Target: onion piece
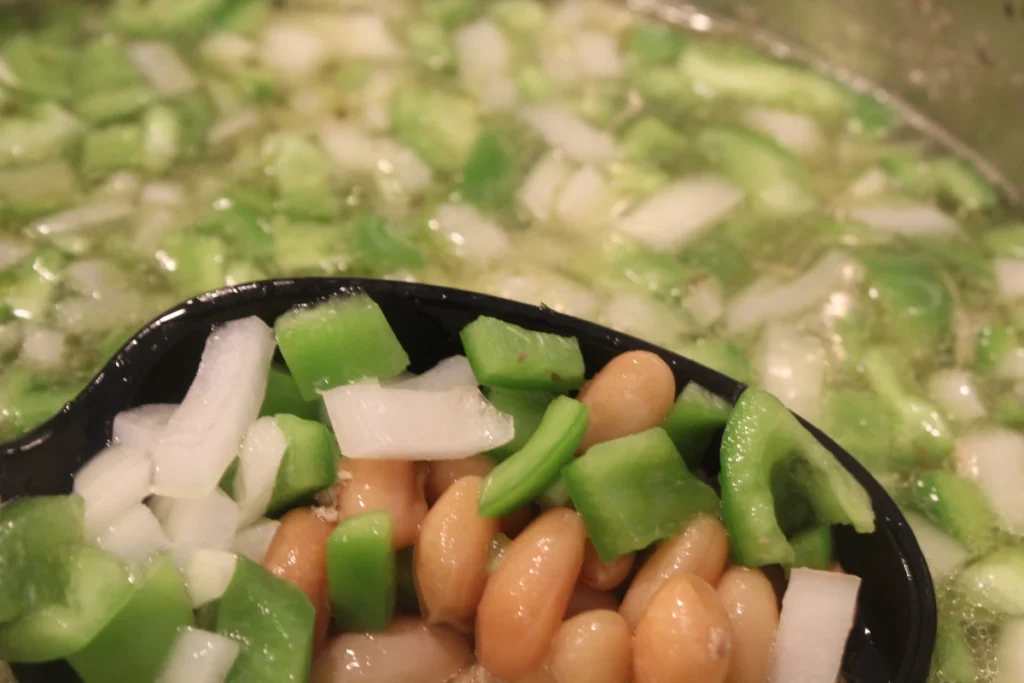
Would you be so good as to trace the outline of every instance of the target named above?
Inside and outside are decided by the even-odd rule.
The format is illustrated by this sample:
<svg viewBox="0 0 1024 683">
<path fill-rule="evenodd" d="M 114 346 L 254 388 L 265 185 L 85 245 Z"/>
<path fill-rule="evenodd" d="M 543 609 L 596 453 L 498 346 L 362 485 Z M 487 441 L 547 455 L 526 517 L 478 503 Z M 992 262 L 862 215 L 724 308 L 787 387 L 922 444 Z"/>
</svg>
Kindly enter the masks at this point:
<svg viewBox="0 0 1024 683">
<path fill-rule="evenodd" d="M 766 328 L 762 337 L 758 365 L 762 388 L 775 395 L 790 409 L 809 420 L 815 420 L 819 409 L 827 362 L 824 345 L 819 338 L 801 333 L 790 327 L 780 324 L 771 324 Z"/>
<path fill-rule="evenodd" d="M 327 49 L 334 56 L 345 59 L 360 59 L 380 61 L 390 61 L 400 59 L 403 55 L 403 47 L 393 36 L 387 24 L 381 16 L 373 12 L 351 12 L 342 14 L 332 13 L 317 13 L 311 16 L 310 27 L 317 32 Z"/>
<path fill-rule="evenodd" d="M 953 446 L 957 472 L 976 481 L 988 497 L 1006 530 L 1016 534 L 1024 533 L 1024 498 L 1021 494 L 1024 489 L 1024 435 L 1005 428 L 990 428 L 958 438 Z"/>
<path fill-rule="evenodd" d="M 690 314 L 697 326 L 706 330 L 724 315 L 724 291 L 721 281 L 713 275 L 707 274 L 694 279 L 689 284 L 687 292 L 683 297 L 683 305 Z"/>
<path fill-rule="evenodd" d="M 596 163 L 611 160 L 619 154 L 614 138 L 606 132 L 592 126 L 566 108 L 559 105 L 547 104 L 528 107 L 521 114 L 522 118 L 542 136 L 551 146 L 561 148 L 567 156 L 581 163 Z"/>
<path fill-rule="evenodd" d="M 263 125 L 263 117 L 256 108 L 246 107 L 222 118 L 212 125 L 207 132 L 207 143 L 212 146 L 222 145 L 259 128 Z"/>
<path fill-rule="evenodd" d="M 857 607 L 857 596 L 862 581 L 859 577 L 834 572 L 795 568 L 792 572 L 783 600 L 775 642 L 769 679 L 770 683 L 828 683 L 838 680 L 846 643 L 853 625 Z"/>
<path fill-rule="evenodd" d="M 670 308 L 665 304 L 643 295 L 632 293 L 622 293 L 613 297 L 605 309 L 601 320 L 602 324 L 627 334 L 633 335 L 656 344 L 669 345 L 675 344 L 689 331 L 678 311 Z"/>
<path fill-rule="evenodd" d="M 63 332 L 37 327 L 30 327 L 25 331 L 19 356 L 19 362 L 38 369 L 51 370 L 63 365 L 67 354 L 67 338 Z"/>
<path fill-rule="evenodd" d="M 518 200 L 536 220 L 546 222 L 549 218 L 552 204 L 555 197 L 572 171 L 572 167 L 561 154 L 553 153 L 547 153 L 530 171 L 518 192 Z"/>
<path fill-rule="evenodd" d="M 937 583 L 942 578 L 965 563 L 970 558 L 970 554 L 962 545 L 930 523 L 926 518 L 919 514 L 907 511 L 904 515 L 913 532 L 924 555 L 933 581 Z"/>
<path fill-rule="evenodd" d="M 130 202 L 119 200 L 101 200 L 36 220 L 31 226 L 31 230 L 43 235 L 59 235 L 84 229 L 104 226 L 127 218 L 133 214 L 134 208 Z"/>
<path fill-rule="evenodd" d="M 731 332 L 736 333 L 752 330 L 769 321 L 785 319 L 806 311 L 827 299 L 830 294 L 860 280 L 863 275 L 863 268 L 856 260 L 841 251 L 829 251 L 802 275 L 784 284 L 771 284 L 762 278 L 735 296 L 729 304 L 726 319 L 726 326 Z"/>
<path fill-rule="evenodd" d="M 18 263 L 31 253 L 32 249 L 29 245 L 11 240 L 0 238 L 0 272 Z"/>
<path fill-rule="evenodd" d="M 425 391 L 383 387 L 375 380 L 335 388 L 322 394 L 338 443 L 346 457 L 354 459 L 438 460 L 463 458 L 487 451 L 509 442 L 514 436 L 512 417 L 500 412 L 485 399 L 477 387 L 460 387 L 446 391 Z"/>
<path fill-rule="evenodd" d="M 873 167 L 865 172 L 854 181 L 847 191 L 851 197 L 860 198 L 870 197 L 880 194 L 886 187 L 888 183 L 888 176 L 881 168 Z"/>
<path fill-rule="evenodd" d="M 171 545 L 169 540 L 157 519 L 146 505 L 139 503 L 132 506 L 110 525 L 108 529 L 97 538 L 97 546 L 129 562 L 141 562 L 154 554 L 166 551 Z"/>
<path fill-rule="evenodd" d="M 947 414 L 956 420 L 965 423 L 971 422 L 985 417 L 987 412 L 979 397 L 973 376 L 967 370 L 953 369 L 946 369 L 935 372 L 929 379 L 927 383 L 928 394 Z"/>
<path fill-rule="evenodd" d="M 183 401 L 167 423 L 153 449 L 154 470 L 153 493 L 179 497 L 202 497 L 215 490 L 224 472 L 236 455 L 243 433 L 256 419 L 265 391 L 271 360 L 276 344 L 271 328 L 255 316 L 229 322 L 214 330 L 207 340 L 198 371 Z"/>
<path fill-rule="evenodd" d="M 927 204 L 879 204 L 867 206 L 854 207 L 848 212 L 851 218 L 870 227 L 887 232 L 907 236 L 955 236 L 961 232 L 956 221 L 935 207 Z"/>
<path fill-rule="evenodd" d="M 570 279 L 551 273 L 540 273 L 525 275 L 503 275 L 492 281 L 486 288 L 488 292 L 500 297 L 538 306 L 542 305 L 558 312 L 586 319 L 593 319 L 598 313 L 599 301 L 592 291 Z"/>
<path fill-rule="evenodd" d="M 1004 299 L 1013 300 L 1024 298 L 1024 259 L 999 258 L 994 260 L 993 266 L 999 291 Z"/>
<path fill-rule="evenodd" d="M 202 498 L 181 498 L 173 500 L 162 513 L 165 532 L 177 551 L 187 557 L 187 551 L 195 549 L 212 549 L 219 550 L 228 548 L 233 540 L 239 526 L 240 512 L 238 504 L 218 488 L 212 493 Z"/>
<path fill-rule="evenodd" d="M 493 76 L 506 73 L 510 63 L 511 48 L 504 34 L 496 24 L 488 19 L 479 19 L 464 26 L 455 32 L 453 40 L 458 57 L 460 75 L 465 85 L 474 87 Z"/>
<path fill-rule="evenodd" d="M 579 64 L 587 75 L 598 78 L 616 78 L 622 75 L 625 70 L 616 39 L 605 32 L 585 30 L 576 34 L 574 44 Z"/>
<path fill-rule="evenodd" d="M 998 641 L 996 658 L 999 666 L 997 674 L 992 683 L 1019 683 L 1024 680 L 1024 619 L 1006 620 L 1001 627 Z"/>
<path fill-rule="evenodd" d="M 745 122 L 750 126 L 768 135 L 781 145 L 802 156 L 811 155 L 820 148 L 824 141 L 818 123 L 812 118 L 783 110 L 757 107 L 749 110 L 744 115 Z"/>
<path fill-rule="evenodd" d="M 1011 380 L 1024 380 L 1024 347 L 1017 346 L 1005 354 L 997 369 L 997 373 L 1000 378 Z"/>
<path fill-rule="evenodd" d="M 498 224 L 482 215 L 472 206 L 457 204 L 443 204 L 436 209 L 436 224 L 439 231 L 453 246 L 455 254 L 479 266 L 484 266 L 508 254 L 511 249 L 511 243 L 506 233 Z"/>
<path fill-rule="evenodd" d="M 431 168 L 412 150 L 391 139 L 383 139 L 376 142 L 374 167 L 377 172 L 379 184 L 384 178 L 397 180 L 401 186 L 401 190 L 407 193 L 414 194 L 421 193 L 429 188 L 433 180 L 433 173 Z"/>
<path fill-rule="evenodd" d="M 570 176 L 559 192 L 555 208 L 556 214 L 563 225 L 575 230 L 585 232 L 608 225 L 611 220 L 615 198 L 611 189 L 602 174 L 590 166 L 584 166 Z"/>
<path fill-rule="evenodd" d="M 197 549 L 190 552 L 182 564 L 182 568 L 186 589 L 189 595 L 194 609 L 220 598 L 228 588 L 234 573 L 237 559 L 234 553 L 222 550 Z"/>
<path fill-rule="evenodd" d="M 222 635 L 188 627 L 183 630 L 176 641 L 157 683 L 224 683 L 239 653 L 241 645 L 238 641 Z"/>
<path fill-rule="evenodd" d="M 160 433 L 178 407 L 178 404 L 147 404 L 130 409 L 117 414 L 113 421 L 112 444 L 129 446 L 147 451 L 155 445 Z"/>
<path fill-rule="evenodd" d="M 113 521 L 119 518 L 131 507 L 142 502 L 149 494 L 152 477 L 152 462 L 144 450 L 125 445 L 115 445 L 102 450 L 87 462 L 74 476 L 73 492 L 84 499 L 86 536 L 93 538 L 99 536 Z"/>
<path fill-rule="evenodd" d="M 456 355 L 442 360 L 429 370 L 421 374 L 402 381 L 394 385 L 396 388 L 426 391 L 446 391 L 460 387 L 471 386 L 476 387 L 478 383 L 467 358 L 462 355 Z"/>
<path fill-rule="evenodd" d="M 242 441 L 239 456 L 239 467 L 234 480 L 234 496 L 238 503 L 240 512 L 239 525 L 245 525 L 263 516 L 271 500 L 279 467 L 288 446 L 287 439 L 274 418 L 267 416 L 259 419 L 248 429 Z"/>
<path fill-rule="evenodd" d="M 279 22 L 269 25 L 264 31 L 260 48 L 260 58 L 263 64 L 283 76 L 293 80 L 301 79 L 314 75 L 329 59 L 329 47 L 326 41 L 311 28 L 288 22 Z"/>
<path fill-rule="evenodd" d="M 7 86 L 16 87 L 18 83 L 18 79 L 5 60 L 0 56 L 0 84 L 7 85 Z"/>
<path fill-rule="evenodd" d="M 618 229 L 655 249 L 675 251 L 698 237 L 736 207 L 743 199 L 743 191 L 733 183 L 718 175 L 700 175 L 683 179 L 668 186 L 643 202 L 620 221 Z"/>
<path fill-rule="evenodd" d="M 237 533 L 231 545 L 231 550 L 257 563 L 262 563 L 270 544 L 280 525 L 280 520 L 265 519 L 259 521 Z"/>
<path fill-rule="evenodd" d="M 146 79 L 162 96 L 177 96 L 188 92 L 198 87 L 199 81 L 188 65 L 181 58 L 171 45 L 161 42 L 140 41 L 130 44 L 127 49 L 129 57 Z"/>
</svg>

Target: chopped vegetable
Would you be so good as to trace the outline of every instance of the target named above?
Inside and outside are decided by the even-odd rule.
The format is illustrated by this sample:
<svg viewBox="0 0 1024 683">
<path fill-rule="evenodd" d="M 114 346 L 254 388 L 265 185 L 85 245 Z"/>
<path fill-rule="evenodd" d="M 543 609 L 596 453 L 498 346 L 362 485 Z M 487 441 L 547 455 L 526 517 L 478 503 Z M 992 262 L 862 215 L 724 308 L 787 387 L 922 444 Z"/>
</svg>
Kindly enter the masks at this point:
<svg viewBox="0 0 1024 683">
<path fill-rule="evenodd" d="M 1024 588 L 1024 551 L 1018 548 L 1002 548 L 968 565 L 957 578 L 958 587 L 963 598 L 972 604 L 993 613 L 1014 616 L 1024 616 L 1024 602 L 1021 589 Z"/>
<path fill-rule="evenodd" d="M 789 539 L 794 551 L 794 568 L 802 567 L 811 569 L 824 570 L 832 569 L 833 561 L 833 545 L 831 527 L 827 525 L 817 525 L 805 531 L 799 532 Z"/>
<path fill-rule="evenodd" d="M 533 331 L 489 317 L 481 316 L 462 330 L 460 334 L 466 354 L 477 378 L 482 385 L 492 387 L 544 391 L 564 391 L 577 388 L 582 385 L 585 371 L 584 362 L 577 340 L 549 333 Z"/>
<path fill-rule="evenodd" d="M 513 439 L 505 445 L 490 450 L 489 455 L 498 460 L 504 460 L 522 449 L 539 425 L 548 406 L 556 396 L 552 393 L 498 388 L 487 388 L 485 392 L 486 397 L 496 409 L 505 414 L 511 415 L 513 419 L 514 433 Z"/>
<path fill-rule="evenodd" d="M 394 611 L 396 562 L 393 538 L 393 521 L 390 513 L 383 511 L 371 511 L 347 518 L 332 532 L 327 542 L 327 565 L 331 603 L 337 625 L 348 631 L 378 631 L 386 629 Z"/>
<path fill-rule="evenodd" d="M 672 409 L 662 426 L 682 455 L 688 467 L 693 468 L 699 466 L 707 449 L 715 437 L 725 426 L 732 407 L 723 399 L 697 384 L 691 380 L 679 395 Z"/>
<path fill-rule="evenodd" d="M 909 505 L 923 514 L 954 539 L 975 552 L 982 552 L 994 544 L 997 520 L 984 495 L 974 482 L 957 476 L 952 472 L 933 470 L 922 474 L 913 481 L 909 489 Z"/>
</svg>

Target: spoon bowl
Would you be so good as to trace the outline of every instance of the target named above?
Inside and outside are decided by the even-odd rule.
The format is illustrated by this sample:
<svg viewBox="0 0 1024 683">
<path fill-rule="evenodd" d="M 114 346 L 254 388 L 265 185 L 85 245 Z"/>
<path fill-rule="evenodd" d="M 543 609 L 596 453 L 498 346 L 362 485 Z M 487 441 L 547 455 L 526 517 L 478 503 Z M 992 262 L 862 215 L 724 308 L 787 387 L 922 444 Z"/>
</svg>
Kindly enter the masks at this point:
<svg viewBox="0 0 1024 683">
<path fill-rule="evenodd" d="M 55 417 L 21 439 L 0 446 L 0 497 L 69 493 L 73 474 L 86 460 L 109 443 L 114 415 L 138 404 L 180 402 L 194 376 L 206 338 L 214 325 L 256 314 L 270 325 L 286 310 L 336 295 L 365 292 L 380 306 L 411 359 L 410 371 L 423 372 L 445 357 L 462 353 L 459 330 L 480 315 L 490 315 L 521 326 L 578 338 L 590 377 L 618 353 L 642 349 L 660 355 L 674 371 L 678 390 L 692 380 L 732 403 L 746 386 L 697 363 L 643 341 L 552 310 L 465 291 L 403 282 L 337 278 L 309 278 L 260 282 L 215 291 L 184 302 L 151 321 L 118 352 L 88 386 Z M 866 488 L 872 500 L 877 522 L 875 533 L 860 536 L 847 527 L 836 528 L 836 553 L 845 570 L 862 578 L 857 621 L 847 646 L 842 672 L 847 683 L 926 683 L 935 640 L 936 612 L 934 591 L 927 565 L 907 522 L 881 485 L 852 457 L 820 431 L 804 421 L 805 425 Z M 78 679 L 64 664 L 16 667 L 20 683 L 71 683 Z M 705 458 L 706 473 L 714 475 L 718 471 L 717 449 Z"/>
</svg>

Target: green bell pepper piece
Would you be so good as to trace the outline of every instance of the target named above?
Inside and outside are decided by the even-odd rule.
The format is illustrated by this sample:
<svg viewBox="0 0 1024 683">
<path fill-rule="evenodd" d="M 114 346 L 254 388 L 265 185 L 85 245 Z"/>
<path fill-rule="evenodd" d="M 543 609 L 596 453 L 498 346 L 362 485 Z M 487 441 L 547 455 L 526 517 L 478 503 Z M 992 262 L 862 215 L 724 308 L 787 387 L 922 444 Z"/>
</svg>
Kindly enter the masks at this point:
<svg viewBox="0 0 1024 683">
<path fill-rule="evenodd" d="M 119 170 L 131 170 L 141 166 L 143 134 L 140 126 L 133 124 L 116 124 L 107 127 L 90 131 L 83 140 L 81 156 L 81 172 L 85 178 L 93 180 L 101 178 Z"/>
<path fill-rule="evenodd" d="M 579 447 L 589 422 L 589 411 L 583 403 L 565 396 L 558 396 L 548 405 L 537 428 L 520 450 L 502 462 L 488 474 L 481 487 L 478 508 L 480 516 L 495 518 L 503 516 L 540 496 L 557 478 L 562 467 L 572 460 L 573 455 Z"/>
<path fill-rule="evenodd" d="M 686 463 L 691 469 L 699 466 L 708 447 L 714 438 L 725 426 L 732 408 L 728 402 L 691 380 L 679 395 L 671 411 L 662 424 L 662 428 L 667 432 Z"/>
<path fill-rule="evenodd" d="M 318 421 L 299 418 L 293 415 L 281 414 L 274 417 L 287 442 L 287 448 L 280 463 L 272 496 L 266 513 L 272 515 L 288 508 L 337 482 L 337 463 L 340 458 L 337 443 L 329 429 Z"/>
<path fill-rule="evenodd" d="M 436 89 L 407 87 L 399 89 L 392 102 L 392 123 L 395 135 L 399 140 L 414 151 L 428 164 L 439 171 L 455 173 L 464 166 L 469 157 L 480 130 L 477 108 L 472 100 Z M 438 4 L 431 3 L 430 8 Z"/>
<path fill-rule="evenodd" d="M 407 268 L 422 268 L 427 262 L 423 249 L 397 226 L 381 216 L 368 212 L 363 212 L 357 217 L 353 233 L 353 243 L 362 267 L 369 272 L 387 272 L 382 269 Z"/>
<path fill-rule="evenodd" d="M 893 455 L 900 463 L 909 465 L 941 462 L 948 458 L 953 448 L 952 430 L 939 410 L 930 402 L 908 391 L 901 381 L 896 369 L 881 349 L 875 348 L 868 351 L 862 360 L 867 379 L 880 402 L 888 408 L 891 418 L 893 446 Z"/>
<path fill-rule="evenodd" d="M 637 24 L 632 30 L 628 40 L 627 48 L 629 53 L 641 67 L 671 63 L 676 59 L 688 41 L 681 31 L 663 22 L 644 21 Z"/>
<path fill-rule="evenodd" d="M 601 558 L 608 561 L 644 548 L 655 542 L 680 533 L 693 518 L 701 514 L 717 515 L 720 502 L 713 489 L 690 473 L 666 432 L 658 427 L 638 434 L 594 445 L 562 470 L 562 478 L 569 490 L 573 504 L 583 518 L 590 539 Z"/>
<path fill-rule="evenodd" d="M 185 233 L 172 236 L 166 248 L 177 266 L 171 275 L 176 290 L 181 297 L 189 297 L 223 287 L 225 283 L 225 264 L 228 248 L 224 240 L 214 236 L 191 233 Z"/>
<path fill-rule="evenodd" d="M 870 283 L 877 293 L 877 300 L 888 321 L 887 330 L 906 350 L 916 356 L 932 357 L 950 337 L 953 327 L 953 299 L 939 272 L 928 262 L 913 256 L 878 252 L 864 254 L 862 261 L 867 270 Z"/>
<path fill-rule="evenodd" d="M 17 80 L 17 88 L 26 93 L 44 98 L 59 100 L 65 99 L 71 94 L 72 86 L 70 79 L 74 62 L 74 53 L 66 47 L 47 44 L 31 37 L 26 33 L 22 33 L 7 41 L 2 50 L 2 56 L 5 63 Z"/>
<path fill-rule="evenodd" d="M 502 461 L 521 450 L 540 424 L 542 418 L 548 406 L 555 399 L 555 394 L 550 393 L 488 387 L 484 391 L 486 398 L 501 412 L 512 416 L 515 433 L 511 442 L 487 452 L 492 458 Z"/>
<path fill-rule="evenodd" d="M 536 0 L 499 0 L 491 3 L 488 9 L 490 16 L 506 31 L 522 39 L 529 39 L 538 35 L 544 27 L 548 19 L 548 12 L 546 6 Z"/>
<path fill-rule="evenodd" d="M 110 19 L 116 27 L 128 34 L 145 37 L 171 37 L 192 34 L 200 34 L 210 19 L 223 4 L 223 0 L 116 0 L 110 10 Z"/>
<path fill-rule="evenodd" d="M 224 595 L 207 609 L 207 616 L 214 631 L 238 641 L 241 645 L 240 652 L 224 683 L 280 683 L 284 681 L 307 682 L 311 665 L 315 616 L 314 606 L 296 585 L 275 576 L 259 565 L 243 557 L 237 557 L 235 573 Z"/>
<path fill-rule="evenodd" d="M 708 339 L 685 345 L 677 348 L 678 353 L 744 384 L 752 384 L 755 380 L 755 372 L 743 350 L 732 342 L 726 340 Z"/>
<path fill-rule="evenodd" d="M 276 365 L 269 372 L 266 392 L 260 410 L 259 416 L 271 416 L 281 414 L 288 414 L 311 421 L 319 418 L 318 401 L 309 401 L 303 398 L 297 383 L 287 368 Z"/>
<path fill-rule="evenodd" d="M 994 256 L 1009 258 L 1024 258 L 1024 222 L 1013 222 L 985 232 L 981 235 L 981 241 Z"/>
<path fill-rule="evenodd" d="M 119 39 L 113 35 L 106 35 L 88 43 L 76 56 L 75 73 L 72 84 L 79 96 L 83 97 L 105 90 L 116 90 L 146 85 L 144 79 L 125 52 Z"/>
<path fill-rule="evenodd" d="M 772 471 L 780 465 L 796 467 L 800 478 L 797 483 L 805 498 L 811 505 L 819 522 L 831 524 L 850 524 L 860 533 L 871 533 L 875 527 L 874 512 L 867 492 L 833 455 L 809 433 L 776 397 L 757 389 L 747 389 L 737 402 L 727 423 L 722 442 L 720 479 L 724 522 L 729 532 L 734 562 L 748 566 L 762 566 L 772 564 L 791 566 L 795 560 L 795 552 L 776 519 L 772 487 Z"/>
<path fill-rule="evenodd" d="M 866 391 L 847 390 L 830 393 L 825 400 L 825 415 L 822 426 L 828 435 L 872 472 L 884 472 L 892 469 L 892 427 L 889 412 L 876 395 Z"/>
<path fill-rule="evenodd" d="M 993 420 L 997 423 L 1002 425 L 1020 430 L 1024 430 L 1024 396 L 1017 394 L 1006 394 L 996 398 L 992 410 Z"/>
<path fill-rule="evenodd" d="M 33 609 L 36 605 L 63 600 L 69 577 L 68 555 L 84 540 L 84 501 L 77 495 L 65 496 L 40 496 L 14 500 L 0 507 L 0 606 L 0 624 L 10 621 Z"/>
<path fill-rule="evenodd" d="M 0 120 L 0 167 L 11 166 L 55 159 L 65 152 L 82 135 L 83 125 L 79 120 L 55 103 L 48 102 L 31 109 L 28 115 L 20 116 L 7 116 Z"/>
<path fill-rule="evenodd" d="M 395 593 L 396 608 L 399 613 L 418 615 L 420 614 L 419 600 L 415 584 L 414 569 L 414 547 L 408 547 L 396 552 L 395 556 L 396 568 Z"/>
<path fill-rule="evenodd" d="M 131 86 L 113 90 L 105 90 L 93 93 L 78 100 L 74 105 L 74 110 L 85 120 L 94 124 L 100 124 L 128 117 L 140 111 L 156 101 L 157 95 L 153 90 L 146 86 Z"/>
<path fill-rule="evenodd" d="M 476 141 L 463 171 L 460 189 L 465 200 L 483 209 L 503 209 L 511 206 L 514 200 L 518 184 L 517 170 L 514 158 L 506 143 L 495 133 L 486 130 Z"/>
<path fill-rule="evenodd" d="M 303 136 L 295 133 L 282 132 L 269 136 L 263 143 L 261 151 L 268 173 L 274 178 L 279 200 L 279 208 L 290 217 L 298 219 L 327 219 L 337 217 L 341 210 L 341 203 L 333 185 L 333 169 L 329 159 L 321 148 Z"/>
<path fill-rule="evenodd" d="M 953 472 L 941 470 L 932 470 L 923 473 L 914 480 L 908 488 L 908 505 L 925 515 L 944 532 L 976 553 L 990 548 L 995 544 L 998 521 L 984 493 L 976 483 Z"/>
<path fill-rule="evenodd" d="M 686 147 L 686 139 L 680 134 L 670 128 L 658 118 L 648 116 L 639 119 L 632 123 L 625 133 L 623 138 L 622 147 L 627 156 L 637 161 L 648 162 L 655 165 L 670 164 L 678 159 Z"/>
<path fill-rule="evenodd" d="M 52 161 L 11 169 L 0 169 L 0 221 L 6 218 L 25 220 L 57 211 L 72 204 L 78 199 L 80 190 L 76 174 L 69 164 L 64 161 Z"/>
<path fill-rule="evenodd" d="M 73 552 L 68 561 L 70 575 L 65 595 L 61 601 L 39 606 L 15 620 L 0 627 L 0 659 L 12 662 L 44 662 L 72 655 L 90 643 L 116 615 L 132 596 L 135 590 L 128 571 L 118 558 L 102 550 L 83 545 Z"/>
<path fill-rule="evenodd" d="M 1006 356 L 1016 348 L 1019 344 L 1017 332 L 1013 326 L 997 323 L 984 325 L 978 332 L 975 341 L 975 356 L 973 368 L 978 374 L 989 374 L 998 370 Z"/>
<path fill-rule="evenodd" d="M 833 543 L 831 525 L 822 524 L 798 533 L 790 538 L 790 543 L 793 548 L 795 557 L 792 568 L 804 567 L 813 569 L 826 570 L 831 568 L 833 561 Z"/>
<path fill-rule="evenodd" d="M 948 683 L 976 683 L 980 678 L 980 673 L 970 645 L 959 622 L 952 616 L 940 614 L 937 623 L 936 639 L 932 667 L 934 679 Z"/>
<path fill-rule="evenodd" d="M 401 373 L 409 364 L 409 358 L 392 330 L 379 306 L 367 296 L 361 294 L 331 300 L 308 308 L 294 309 L 279 317 L 275 323 L 275 332 L 281 352 L 304 398 L 309 401 L 316 399 L 318 390 L 325 390 L 367 377 L 387 379 Z"/>
<path fill-rule="evenodd" d="M 349 631 L 378 631 L 386 629 L 393 615 L 396 595 L 396 560 L 393 539 L 393 517 L 387 511 L 368 511 L 343 520 L 328 538 L 326 549 L 329 592 L 335 620 L 340 627 Z"/>
<path fill-rule="evenodd" d="M 456 61 L 455 51 L 443 25 L 437 22 L 429 21 L 414 21 L 407 26 L 405 33 L 405 38 L 413 60 L 422 66 L 433 71 L 442 72 L 450 72 Z"/>
<path fill-rule="evenodd" d="M 488 316 L 481 316 L 461 330 L 460 335 L 465 352 L 475 375 L 482 386 L 561 392 L 578 388 L 584 383 L 585 367 L 582 354 L 577 339 L 549 333 L 532 331 Z"/>
<path fill-rule="evenodd" d="M 133 595 L 119 612 L 89 644 L 67 659 L 84 683 L 107 683 L 113 681 L 130 681 L 134 683 L 155 683 L 181 629 L 195 624 L 190 599 L 176 565 L 168 556 L 156 558 L 146 571 Z"/>
</svg>

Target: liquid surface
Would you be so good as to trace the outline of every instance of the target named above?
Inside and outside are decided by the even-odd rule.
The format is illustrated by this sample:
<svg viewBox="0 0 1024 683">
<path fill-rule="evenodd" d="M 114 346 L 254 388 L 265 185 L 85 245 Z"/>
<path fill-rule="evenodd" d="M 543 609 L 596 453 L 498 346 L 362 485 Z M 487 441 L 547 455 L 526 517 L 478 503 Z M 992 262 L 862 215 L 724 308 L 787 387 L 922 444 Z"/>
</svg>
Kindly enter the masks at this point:
<svg viewBox="0 0 1024 683">
<path fill-rule="evenodd" d="M 141 323 L 184 297 L 230 284 L 285 275 L 352 275 L 408 279 L 478 290 L 550 307 L 643 337 L 774 392 L 799 414 L 820 425 L 877 474 L 904 504 L 930 514 L 945 535 L 956 535 L 943 512 L 916 497 L 920 474 L 935 470 L 973 471 L 999 522 L 989 545 L 957 540 L 970 557 L 996 545 L 1019 545 L 1013 507 L 992 482 L 1021 474 L 1014 462 L 976 468 L 970 448 L 1015 453 L 1024 435 L 1024 223 L 988 183 L 875 101 L 816 74 L 696 33 L 684 34 L 610 4 L 470 0 L 287 2 L 280 8 L 254 0 L 196 2 L 178 10 L 170 0 L 96 7 L 46 3 L 30 18 L 0 22 L 0 438 L 13 438 L 53 415 Z M 942 660 L 955 646 L 940 647 L 936 681 L 996 680 L 995 644 L 1005 619 L 963 599 L 956 567 L 939 579 L 944 619 L 971 654 L 966 663 Z"/>
</svg>

